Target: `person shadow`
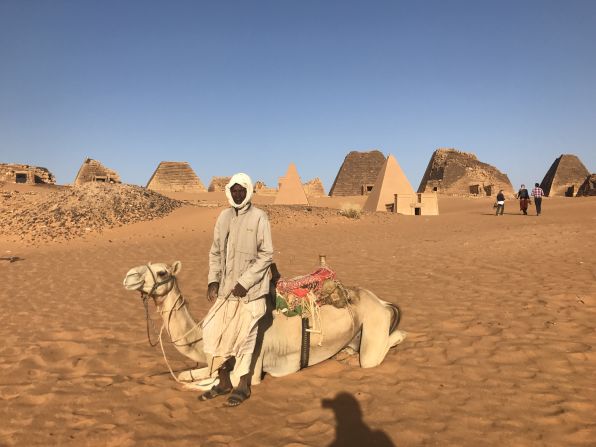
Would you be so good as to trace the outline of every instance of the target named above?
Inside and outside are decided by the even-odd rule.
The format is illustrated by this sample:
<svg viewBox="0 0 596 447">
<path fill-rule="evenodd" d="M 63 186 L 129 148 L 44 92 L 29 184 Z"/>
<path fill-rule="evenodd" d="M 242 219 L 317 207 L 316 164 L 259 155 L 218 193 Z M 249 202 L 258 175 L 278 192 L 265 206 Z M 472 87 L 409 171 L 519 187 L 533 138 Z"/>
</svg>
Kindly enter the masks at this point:
<svg viewBox="0 0 596 447">
<path fill-rule="evenodd" d="M 360 405 L 352 394 L 345 392 L 340 392 L 332 399 L 322 399 L 322 407 L 330 409 L 334 411 L 336 420 L 336 435 L 335 440 L 328 447 L 372 446 L 373 447 L 396 447 L 387 434 L 381 430 L 371 430 L 362 419 L 362 413 Z"/>
</svg>

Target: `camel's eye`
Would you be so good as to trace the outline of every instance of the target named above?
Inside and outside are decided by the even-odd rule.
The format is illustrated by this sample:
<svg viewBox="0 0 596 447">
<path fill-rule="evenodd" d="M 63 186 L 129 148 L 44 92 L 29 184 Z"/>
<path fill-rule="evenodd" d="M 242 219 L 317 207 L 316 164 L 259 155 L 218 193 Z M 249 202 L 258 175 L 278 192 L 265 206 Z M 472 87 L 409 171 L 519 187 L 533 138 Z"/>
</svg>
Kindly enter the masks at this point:
<svg viewBox="0 0 596 447">
<path fill-rule="evenodd" d="M 167 275 L 167 271 L 163 270 L 165 271 L 158 271 L 157 274 L 158 276 L 163 277 Z"/>
</svg>

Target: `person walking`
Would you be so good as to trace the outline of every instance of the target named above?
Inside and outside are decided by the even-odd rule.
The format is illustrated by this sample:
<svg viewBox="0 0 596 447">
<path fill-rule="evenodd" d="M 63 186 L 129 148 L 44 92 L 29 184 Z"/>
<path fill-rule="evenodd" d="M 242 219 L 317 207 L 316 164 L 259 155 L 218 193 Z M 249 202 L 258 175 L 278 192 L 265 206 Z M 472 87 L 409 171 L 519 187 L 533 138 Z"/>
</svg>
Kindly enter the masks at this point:
<svg viewBox="0 0 596 447">
<path fill-rule="evenodd" d="M 500 190 L 496 198 L 497 202 L 496 215 L 503 215 L 504 211 L 505 201 L 504 190 Z"/>
<path fill-rule="evenodd" d="M 250 397 L 250 370 L 257 337 L 258 321 L 266 312 L 266 297 L 269 292 L 270 268 L 273 256 L 273 247 L 269 219 L 264 211 L 253 206 L 251 202 L 253 187 L 250 177 L 242 172 L 233 176 L 225 188 L 230 207 L 222 211 L 215 224 L 213 241 L 209 254 L 209 266 L 207 299 L 215 302 L 203 321 L 203 334 L 204 350 L 211 358 L 209 364 L 213 374 L 217 369 L 219 383 L 199 397 L 200 400 L 209 400 L 218 396 L 230 394 L 226 406 L 237 406 Z M 231 371 L 240 380 L 234 389 L 230 375 Z"/>
<path fill-rule="evenodd" d="M 530 198 L 529 193 L 524 184 L 522 184 L 517 194 L 517 198 L 519 199 L 520 205 L 520 211 L 522 211 L 524 215 L 527 215 L 527 211 L 530 200 Z"/>
<path fill-rule="evenodd" d="M 534 197 L 534 201 L 536 209 L 537 216 L 540 216 L 541 212 L 541 209 L 542 199 L 544 196 L 544 192 L 540 186 L 539 183 L 535 183 L 535 187 L 532 189 L 532 193 L 530 194 Z"/>
</svg>

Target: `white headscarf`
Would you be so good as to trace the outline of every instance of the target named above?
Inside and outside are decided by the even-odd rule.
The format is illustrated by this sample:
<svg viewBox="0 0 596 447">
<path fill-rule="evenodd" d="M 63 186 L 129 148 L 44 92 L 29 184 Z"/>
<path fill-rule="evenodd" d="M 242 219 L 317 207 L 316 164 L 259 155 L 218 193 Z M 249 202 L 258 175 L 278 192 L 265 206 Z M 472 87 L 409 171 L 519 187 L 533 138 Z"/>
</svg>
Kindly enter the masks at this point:
<svg viewBox="0 0 596 447">
<path fill-rule="evenodd" d="M 243 173 L 237 173 L 231 177 L 230 181 L 226 184 L 225 189 L 226 196 L 231 206 L 237 209 L 241 209 L 245 207 L 250 201 L 252 197 L 253 193 L 253 186 L 252 182 L 250 178 L 247 174 Z M 234 184 L 238 184 L 243 187 L 247 190 L 246 197 L 241 204 L 236 204 L 232 198 L 230 189 Z"/>
</svg>

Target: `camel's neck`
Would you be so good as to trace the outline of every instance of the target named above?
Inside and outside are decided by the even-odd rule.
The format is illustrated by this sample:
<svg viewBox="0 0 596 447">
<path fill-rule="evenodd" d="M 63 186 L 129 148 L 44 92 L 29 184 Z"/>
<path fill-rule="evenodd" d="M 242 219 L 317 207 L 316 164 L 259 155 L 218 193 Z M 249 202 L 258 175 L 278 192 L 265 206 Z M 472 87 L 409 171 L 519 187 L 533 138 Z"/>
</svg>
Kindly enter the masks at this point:
<svg viewBox="0 0 596 447">
<path fill-rule="evenodd" d="M 195 322 L 188 309 L 188 307 L 181 294 L 176 282 L 174 282 L 173 287 L 162 302 L 156 306 L 159 313 L 160 311 L 165 328 L 168 332 L 172 342 L 179 348 L 196 342 L 202 339 L 202 329 L 200 325 Z"/>
</svg>

